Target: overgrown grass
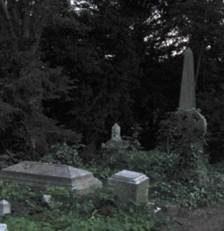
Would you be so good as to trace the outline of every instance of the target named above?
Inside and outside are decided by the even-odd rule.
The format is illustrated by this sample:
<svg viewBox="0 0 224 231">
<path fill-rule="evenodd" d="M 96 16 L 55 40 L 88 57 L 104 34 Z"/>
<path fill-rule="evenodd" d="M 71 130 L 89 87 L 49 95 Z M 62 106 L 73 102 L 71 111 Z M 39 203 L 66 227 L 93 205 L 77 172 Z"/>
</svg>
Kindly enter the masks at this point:
<svg viewBox="0 0 224 231">
<path fill-rule="evenodd" d="M 117 204 L 116 199 L 108 188 L 101 189 L 94 193 L 81 197 L 76 196 L 69 191 L 61 188 L 49 188 L 47 192 L 37 192 L 28 187 L 23 187 L 10 183 L 0 183 L 0 199 L 6 199 L 10 201 L 12 205 L 12 214 L 4 217 L 2 221 L 8 224 L 9 230 L 24 231 L 72 231 L 76 230 L 83 231 L 145 231 L 159 230 L 158 228 L 161 223 L 167 222 L 163 212 L 155 215 L 153 211 L 154 207 L 144 206 L 139 206 L 132 204 L 127 205 Z M 113 158 L 105 156 L 106 160 L 102 159 L 90 163 L 84 164 L 76 151 L 76 147 L 67 147 L 63 152 L 63 147 L 58 150 L 56 155 L 47 156 L 54 162 L 60 162 L 78 167 L 84 168 L 93 172 L 98 177 L 104 181 L 115 172 L 124 168 L 144 173 L 148 176 L 150 180 L 149 201 L 154 202 L 156 206 L 169 202 L 183 207 L 194 208 L 207 205 L 211 202 L 224 200 L 224 175 L 221 171 L 217 171 L 209 165 L 204 164 L 201 160 L 198 164 L 192 179 L 188 176 L 186 181 L 184 175 L 179 176 L 178 161 L 178 155 L 171 153 L 167 154 L 158 150 L 148 151 L 131 151 L 120 153 L 115 153 Z M 52 195 L 52 200 L 50 204 L 44 204 L 41 199 L 44 193 Z M 198 180 L 197 175 L 201 178 L 206 177 L 205 181 Z"/>
<path fill-rule="evenodd" d="M 65 215 L 59 217 L 61 218 L 55 217 L 49 220 L 49 216 L 47 222 L 42 221 L 38 220 L 34 220 L 34 218 L 30 217 L 10 217 L 4 220 L 8 225 L 9 230 L 24 231 L 53 231 L 57 230 L 66 231 L 73 231 L 77 230 L 82 231 L 144 231 L 150 231 L 153 225 L 153 223 L 149 220 L 144 217 L 139 216 L 138 218 L 134 218 L 131 216 L 120 217 L 120 215 L 113 218 L 109 217 L 101 217 L 87 218 L 85 219 L 81 217 L 77 217 L 70 215 L 63 214 Z"/>
<path fill-rule="evenodd" d="M 94 173 L 95 176 L 106 182 L 108 178 L 115 172 L 123 169 L 127 169 L 144 173 L 149 177 L 150 181 L 149 200 L 159 203 L 168 201 L 189 208 L 194 208 L 207 205 L 211 202 L 223 200 L 224 196 L 224 174 L 211 166 L 199 156 L 205 155 L 202 153 L 198 153 L 196 148 L 192 148 L 191 158 L 183 162 L 189 162 L 193 167 L 189 168 L 185 171 L 182 158 L 177 152 L 167 153 L 158 149 L 147 151 L 110 150 L 110 152 L 102 153 L 101 158 L 97 158 L 90 163 L 84 163 L 80 157 L 76 146 L 70 146 L 63 144 L 62 146 L 58 145 L 54 147 L 47 157 L 53 162 L 61 162 L 65 164 L 73 164 L 73 166 L 83 168 L 89 170 Z M 192 172 L 187 170 L 192 169 Z"/>
<path fill-rule="evenodd" d="M 47 193 L 52 194 L 52 202 L 48 205 L 44 204 L 41 199 L 43 192 L 34 192 L 28 187 L 22 187 L 9 183 L 1 183 L 0 188 L 0 197 L 9 200 L 12 205 L 12 214 L 3 218 L 2 222 L 5 222 L 8 226 L 9 230 L 24 231 L 54 231 L 58 230 L 65 231 L 72 231 L 76 230 L 83 231 L 141 231 L 150 231 L 155 224 L 155 220 L 151 211 L 148 207 L 142 206 L 138 206 L 131 204 L 127 206 L 120 206 L 115 203 L 115 199 L 109 190 L 106 189 L 97 191 L 96 193 L 90 194 L 83 197 L 77 197 L 67 190 L 60 188 L 50 188 Z"/>
<path fill-rule="evenodd" d="M 169 154 L 156 150 L 147 152 L 143 151 L 139 152 L 129 152 L 126 159 L 129 169 L 136 170 L 144 173 L 150 177 L 150 182 L 149 199 L 158 203 L 169 202 L 174 203 L 182 207 L 186 207 L 190 209 L 208 205 L 213 202 L 222 201 L 224 200 L 224 174 L 202 160 L 197 161 L 197 168 L 192 170 L 192 177 L 188 175 L 185 176 L 186 173 L 180 169 L 178 157 L 178 155 L 171 153 Z"/>
</svg>

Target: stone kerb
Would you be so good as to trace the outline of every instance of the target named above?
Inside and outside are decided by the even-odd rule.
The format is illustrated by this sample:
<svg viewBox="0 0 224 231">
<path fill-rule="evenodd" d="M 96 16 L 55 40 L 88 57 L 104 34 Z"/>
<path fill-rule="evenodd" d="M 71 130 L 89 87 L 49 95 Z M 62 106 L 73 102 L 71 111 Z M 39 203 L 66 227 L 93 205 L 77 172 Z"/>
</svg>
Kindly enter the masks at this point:
<svg viewBox="0 0 224 231">
<path fill-rule="evenodd" d="M 85 194 L 90 192 L 98 188 L 102 187 L 102 183 L 98 179 L 94 177 L 92 173 L 88 171 L 82 169 L 74 168 L 72 166 L 57 164 L 44 163 L 38 162 L 24 161 L 4 169 L 1 171 L 0 176 L 2 180 L 10 181 L 14 182 L 18 184 L 25 185 L 35 188 L 44 190 L 50 187 L 63 187 L 68 189 L 72 191 L 77 194 Z"/>
<path fill-rule="evenodd" d="M 3 216 L 11 213 L 11 207 L 10 203 L 6 200 L 1 200 L 0 203 L 0 217 L 4 217 Z"/>
</svg>

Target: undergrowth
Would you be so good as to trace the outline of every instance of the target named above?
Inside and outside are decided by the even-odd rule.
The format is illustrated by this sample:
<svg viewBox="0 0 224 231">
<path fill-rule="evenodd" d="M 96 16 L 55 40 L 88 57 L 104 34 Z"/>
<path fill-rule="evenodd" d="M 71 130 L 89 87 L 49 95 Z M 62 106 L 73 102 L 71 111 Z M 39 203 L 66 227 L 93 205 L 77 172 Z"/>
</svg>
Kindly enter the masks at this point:
<svg viewBox="0 0 224 231">
<path fill-rule="evenodd" d="M 155 224 L 152 211 L 148 206 L 139 206 L 132 204 L 120 206 L 115 203 L 115 199 L 109 189 L 98 190 L 97 192 L 84 196 L 86 197 L 77 196 L 65 189 L 61 188 L 49 188 L 48 192 L 34 192 L 28 187 L 22 187 L 9 183 L 0 183 L 0 197 L 9 200 L 12 206 L 12 214 L 4 217 L 1 221 L 7 224 L 9 230 L 24 231 L 74 231 L 74 230 L 85 231 L 150 231 Z M 41 200 L 43 193 L 49 193 L 53 198 L 49 204 L 45 204 Z"/>
</svg>

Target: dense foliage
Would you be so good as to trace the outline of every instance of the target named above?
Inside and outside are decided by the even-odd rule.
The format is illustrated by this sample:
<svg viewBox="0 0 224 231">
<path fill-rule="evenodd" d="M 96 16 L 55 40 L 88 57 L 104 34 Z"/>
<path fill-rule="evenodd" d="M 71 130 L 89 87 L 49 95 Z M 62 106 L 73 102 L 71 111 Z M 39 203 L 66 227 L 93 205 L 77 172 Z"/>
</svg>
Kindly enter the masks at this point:
<svg viewBox="0 0 224 231">
<path fill-rule="evenodd" d="M 133 203 L 125 204 L 121 202 L 117 203 L 117 198 L 106 185 L 101 189 L 93 193 L 83 196 L 79 196 L 66 189 L 54 187 L 50 187 L 44 191 L 33 191 L 30 187 L 24 186 L 22 187 L 11 182 L 0 182 L 0 197 L 10 201 L 12 208 L 12 214 L 1 217 L 1 222 L 6 223 L 9 229 L 14 230 L 41 231 L 66 230 L 68 231 L 76 229 L 83 231 L 91 230 L 96 231 L 105 230 L 112 231 L 116 230 L 133 231 L 139 231 L 162 230 L 160 226 L 167 225 L 172 225 L 172 214 L 167 213 L 167 203 L 171 203 L 177 208 L 195 208 L 199 206 L 205 206 L 212 202 L 223 201 L 224 195 L 223 173 L 213 169 L 198 168 L 201 171 L 209 171 L 209 182 L 205 185 L 200 185 L 198 181 L 194 179 L 187 183 L 181 179 L 177 180 L 173 178 L 178 161 L 178 155 L 171 153 L 167 154 L 158 150 L 148 152 L 144 151 L 131 151 L 124 153 L 126 156 L 126 165 L 129 169 L 142 172 L 150 176 L 149 199 L 149 203 L 144 205 L 137 205 Z M 59 156 L 62 163 L 66 163 L 71 160 L 67 157 L 75 156 L 78 161 L 77 148 L 63 145 L 55 147 L 51 150 L 52 161 Z M 104 179 L 111 175 L 113 171 L 113 166 L 109 166 L 110 173 L 105 177 L 106 166 L 99 167 L 98 163 L 92 164 L 90 169 L 88 165 L 83 165 L 80 161 L 80 167 L 91 170 L 95 167 L 95 175 Z M 51 195 L 51 199 L 49 203 L 44 202 L 42 198 L 43 194 Z M 66 155 L 67 159 L 62 158 L 63 153 Z M 119 156 L 117 162 L 120 168 Z M 154 212 L 160 207 L 160 212 Z"/>
<path fill-rule="evenodd" d="M 23 187 L 22 191 L 19 186 L 8 184 L 0 184 L 1 190 L 0 196 L 8 199 L 13 205 L 13 216 L 7 216 L 2 219 L 8 226 L 9 230 L 28 231 L 39 231 L 43 230 L 48 231 L 62 230 L 71 231 L 75 230 L 86 231 L 106 231 L 104 230 L 113 231 L 117 230 L 128 231 L 150 231 L 155 224 L 152 214 L 152 209 L 146 207 L 130 205 L 129 207 L 124 207 L 116 205 L 114 196 L 107 190 L 102 190 L 90 195 L 84 197 L 78 197 L 73 195 L 65 189 L 57 188 L 50 188 L 47 193 L 52 194 L 52 199 L 50 204 L 46 204 L 42 202 L 42 198 L 43 192 L 34 192 L 28 187 Z M 141 214 L 143 210 L 145 213 Z"/>
<path fill-rule="evenodd" d="M 85 3 L 81 1 L 75 1 L 76 7 L 65 0 L 61 1 L 25 1 L 17 0 L 8 1 L 0 0 L 0 100 L 1 138 L 0 149 L 1 153 L 11 153 L 26 158 L 37 158 L 48 150 L 51 144 L 61 141 L 75 144 L 79 142 L 82 133 L 82 143 L 87 145 L 83 155 L 88 159 L 90 155 L 95 154 L 99 144 L 108 138 L 111 125 L 115 122 L 119 122 L 125 134 L 132 135 L 134 126 L 139 125 L 142 129 L 139 138 L 142 144 L 147 148 L 155 148 L 159 123 L 166 111 L 176 111 L 178 101 L 182 66 L 182 53 L 186 46 L 190 46 L 194 52 L 195 57 L 197 86 L 197 98 L 198 106 L 208 120 L 209 128 L 209 134 L 208 147 L 213 158 L 217 159 L 223 147 L 223 141 L 224 131 L 222 123 L 223 108 L 223 61 L 224 47 L 222 35 L 224 31 L 223 16 L 224 5 L 222 0 L 211 1 L 181 0 L 169 1 L 128 1 L 90 0 Z"/>
</svg>

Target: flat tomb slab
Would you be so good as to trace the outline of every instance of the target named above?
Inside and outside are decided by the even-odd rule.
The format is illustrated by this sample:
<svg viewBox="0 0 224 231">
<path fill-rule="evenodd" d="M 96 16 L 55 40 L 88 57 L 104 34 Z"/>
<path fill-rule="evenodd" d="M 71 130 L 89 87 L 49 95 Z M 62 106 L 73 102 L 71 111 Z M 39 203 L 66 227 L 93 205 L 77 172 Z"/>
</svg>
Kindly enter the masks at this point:
<svg viewBox="0 0 224 231">
<path fill-rule="evenodd" d="M 75 168 L 71 166 L 59 164 L 44 163 L 40 162 L 24 161 L 19 163 L 3 169 L 0 174 L 0 178 L 4 180 L 15 181 L 16 183 L 38 188 L 45 189 L 50 186 L 54 186 L 65 187 L 70 189 L 75 192 L 83 194 L 83 193 L 91 191 L 91 188 L 97 188 L 102 186 L 102 183 L 96 178 L 95 178 L 91 172 L 81 169 Z"/>
</svg>

